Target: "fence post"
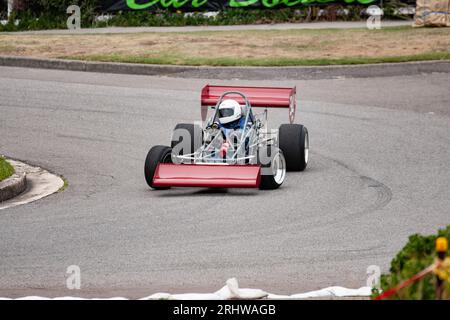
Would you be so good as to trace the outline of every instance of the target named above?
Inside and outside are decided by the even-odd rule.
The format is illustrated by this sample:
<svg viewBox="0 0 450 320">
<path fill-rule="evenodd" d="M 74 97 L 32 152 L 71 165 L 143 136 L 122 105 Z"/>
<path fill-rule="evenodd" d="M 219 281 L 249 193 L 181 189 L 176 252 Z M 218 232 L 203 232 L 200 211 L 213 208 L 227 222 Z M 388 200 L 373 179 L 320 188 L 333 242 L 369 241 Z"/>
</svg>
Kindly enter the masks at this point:
<svg viewBox="0 0 450 320">
<path fill-rule="evenodd" d="M 440 237 L 436 239 L 436 246 L 437 258 L 441 264 L 445 259 L 446 254 L 448 247 L 448 240 L 444 237 Z M 444 280 L 440 279 L 440 277 L 436 275 L 436 297 L 437 301 L 442 299 L 443 289 Z"/>
</svg>

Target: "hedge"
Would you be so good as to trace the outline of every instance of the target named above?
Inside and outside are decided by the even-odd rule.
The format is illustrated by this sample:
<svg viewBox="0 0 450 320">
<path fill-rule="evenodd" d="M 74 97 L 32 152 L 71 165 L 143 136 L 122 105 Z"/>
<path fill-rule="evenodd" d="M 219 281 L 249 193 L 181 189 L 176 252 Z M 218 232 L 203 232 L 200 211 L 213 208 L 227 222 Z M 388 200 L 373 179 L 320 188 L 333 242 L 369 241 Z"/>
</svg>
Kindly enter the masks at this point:
<svg viewBox="0 0 450 320">
<path fill-rule="evenodd" d="M 288 8 L 271 10 L 229 9 L 220 12 L 215 16 L 206 16 L 201 13 L 192 13 L 186 14 L 181 12 L 165 11 L 158 12 L 140 11 L 132 11 L 116 12 L 110 20 L 104 21 L 99 21 L 95 18 L 102 14 L 99 10 L 98 0 L 22 0 L 21 9 L 14 13 L 7 25 L 0 25 L 0 31 L 14 31 L 48 29 L 65 29 L 67 17 L 66 8 L 72 4 L 80 5 L 82 17 L 82 28 L 113 26 L 175 26 L 198 25 L 226 25 L 272 23 L 301 22 L 309 20 L 330 20 L 334 15 L 338 20 L 353 21 L 362 19 L 361 12 L 365 7 L 356 5 L 348 6 L 326 6 L 322 8 L 331 13 L 319 17 L 311 13 L 311 7 Z M 387 0 L 384 5 L 385 11 L 385 18 L 406 18 L 393 14 L 393 7 L 405 6 L 398 0 Z M 342 14 L 344 8 L 349 11 L 347 15 Z"/>
<path fill-rule="evenodd" d="M 445 237 L 450 240 L 450 226 L 447 226 L 445 229 L 439 230 L 436 235 L 425 236 L 418 234 L 411 235 L 408 242 L 392 261 L 389 273 L 381 276 L 381 289 L 385 291 L 396 286 L 401 282 L 408 279 L 433 263 L 436 257 L 435 244 L 437 237 Z M 401 289 L 398 293 L 391 297 L 391 299 L 401 299 L 424 300 L 435 299 L 435 288 L 436 276 L 432 274 L 427 276 L 421 280 L 405 288 Z M 450 286 L 448 282 L 445 285 L 444 298 L 450 299 Z M 447 256 L 450 254 L 447 251 Z"/>
</svg>

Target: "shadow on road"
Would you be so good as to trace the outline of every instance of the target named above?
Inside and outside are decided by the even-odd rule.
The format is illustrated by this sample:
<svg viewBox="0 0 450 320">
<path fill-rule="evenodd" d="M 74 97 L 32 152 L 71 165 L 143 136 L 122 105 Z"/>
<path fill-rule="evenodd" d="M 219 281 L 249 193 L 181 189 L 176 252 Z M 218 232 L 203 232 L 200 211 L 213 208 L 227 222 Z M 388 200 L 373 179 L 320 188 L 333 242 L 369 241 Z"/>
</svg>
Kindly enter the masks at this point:
<svg viewBox="0 0 450 320">
<path fill-rule="evenodd" d="M 165 191 L 155 190 L 150 191 L 157 193 L 157 197 L 179 197 L 194 196 L 203 197 L 218 196 L 223 197 L 224 195 L 229 196 L 257 196 L 260 192 L 264 192 L 257 189 L 238 189 L 216 188 L 206 188 L 198 189 L 190 188 L 188 189 L 173 189 Z"/>
</svg>

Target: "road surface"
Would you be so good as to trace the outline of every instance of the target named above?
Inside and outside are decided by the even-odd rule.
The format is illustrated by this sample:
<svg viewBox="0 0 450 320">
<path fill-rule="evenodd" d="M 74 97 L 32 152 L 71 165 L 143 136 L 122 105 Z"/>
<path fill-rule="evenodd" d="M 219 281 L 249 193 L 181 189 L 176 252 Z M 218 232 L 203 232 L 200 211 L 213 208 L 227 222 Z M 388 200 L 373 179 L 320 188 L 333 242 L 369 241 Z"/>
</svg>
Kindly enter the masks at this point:
<svg viewBox="0 0 450 320">
<path fill-rule="evenodd" d="M 143 174 L 143 163 L 148 149 L 155 144 L 169 144 L 172 128 L 178 123 L 200 120 L 199 91 L 209 80 L 86 73 L 0 67 L 0 152 L 10 157 L 23 160 L 62 175 L 70 181 L 67 190 L 29 204 L 0 211 L 0 296 L 16 297 L 28 295 L 57 296 L 61 295 L 142 297 L 157 292 L 211 292 L 221 288 L 229 277 L 236 277 L 242 287 L 260 288 L 273 293 L 290 294 L 336 285 L 357 288 L 366 285 L 366 268 L 378 264 L 386 272 L 391 260 L 413 232 L 431 233 L 449 224 L 450 191 L 450 74 L 442 73 L 397 77 L 288 81 L 212 81 L 220 83 L 284 86 L 296 85 L 298 89 L 297 121 L 308 126 L 311 138 L 310 165 L 304 173 L 289 173 L 283 187 L 276 191 L 185 189 L 153 191 L 146 186 Z M 81 267 L 81 291 L 70 291 L 65 288 L 66 270 L 71 264 Z M 272 128 L 288 120 L 287 110 L 269 110 L 269 118 Z"/>
</svg>

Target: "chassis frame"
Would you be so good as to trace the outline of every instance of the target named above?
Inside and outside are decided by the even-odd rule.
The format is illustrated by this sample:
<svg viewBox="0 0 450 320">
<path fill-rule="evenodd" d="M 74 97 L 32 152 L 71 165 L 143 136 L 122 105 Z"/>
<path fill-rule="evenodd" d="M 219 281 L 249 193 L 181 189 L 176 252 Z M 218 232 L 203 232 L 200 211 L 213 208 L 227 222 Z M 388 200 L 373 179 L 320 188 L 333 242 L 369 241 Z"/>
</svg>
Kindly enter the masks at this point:
<svg viewBox="0 0 450 320">
<path fill-rule="evenodd" d="M 210 116 L 202 130 L 203 134 L 202 144 L 200 148 L 190 153 L 181 155 L 172 153 L 172 162 L 181 164 L 184 163 L 225 165 L 246 164 L 256 164 L 259 149 L 264 146 L 277 146 L 277 132 L 269 131 L 267 125 L 268 111 L 266 107 L 262 113 L 265 119 L 261 119 L 258 114 L 254 114 L 251 103 L 245 94 L 239 91 L 225 91 L 217 101 L 216 105 L 211 107 L 215 112 Z M 229 139 L 223 133 L 218 126 L 218 114 L 219 106 L 226 97 L 231 95 L 236 95 L 241 96 L 244 102 L 243 108 L 245 119 L 244 121 L 245 125 L 241 132 L 237 132 L 241 136 L 232 136 L 236 138 L 236 143 L 230 143 L 231 152 L 231 157 L 217 157 L 217 140 L 224 139 Z"/>
</svg>

